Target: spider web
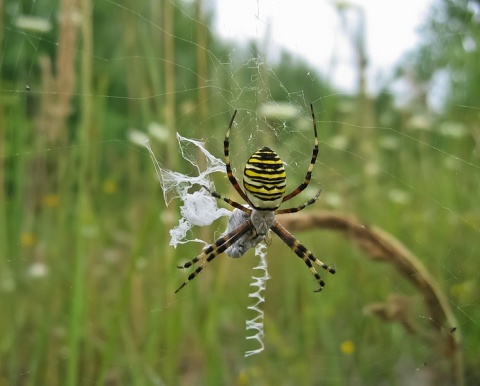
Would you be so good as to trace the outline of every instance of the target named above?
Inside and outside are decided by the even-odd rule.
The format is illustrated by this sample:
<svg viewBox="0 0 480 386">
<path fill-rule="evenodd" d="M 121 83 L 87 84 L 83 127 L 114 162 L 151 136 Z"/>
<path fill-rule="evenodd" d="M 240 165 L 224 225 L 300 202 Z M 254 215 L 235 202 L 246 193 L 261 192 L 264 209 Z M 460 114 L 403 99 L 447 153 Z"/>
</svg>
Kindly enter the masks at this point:
<svg viewBox="0 0 480 386">
<path fill-rule="evenodd" d="M 183 204 L 180 209 L 181 217 L 178 225 L 170 230 L 171 239 L 169 244 L 176 248 L 178 244 L 187 243 L 191 241 L 208 243 L 198 238 L 191 240 L 187 238 L 187 234 L 195 225 L 200 227 L 210 225 L 216 220 L 224 216 L 231 217 L 231 212 L 225 209 L 218 208 L 214 197 L 207 190 L 216 191 L 209 176 L 214 173 L 225 173 L 225 164 L 220 160 L 211 155 L 200 141 L 197 141 L 183 137 L 177 133 L 177 138 L 182 157 L 197 169 L 198 175 L 190 176 L 177 172 L 163 168 L 157 160 L 153 151 L 148 142 L 144 143 L 152 158 L 162 189 L 166 205 L 168 206 L 174 198 L 179 198 Z M 200 151 L 206 160 L 206 166 L 205 170 L 201 170 L 198 164 L 186 150 L 187 145 L 194 145 L 196 149 Z M 200 190 L 191 191 L 191 190 L 200 188 Z"/>
<path fill-rule="evenodd" d="M 442 78 L 429 94 L 431 110 L 426 109 L 414 86 L 403 79 L 380 91 L 390 78 L 383 73 L 367 73 L 367 91 L 358 94 L 356 52 L 346 33 L 360 20 L 355 12 L 340 16 L 332 5 L 321 2 L 321 8 L 299 2 L 289 12 L 269 11 L 270 1 L 263 0 L 237 8 L 206 2 L 198 12 L 195 2 L 166 2 L 173 17 L 154 2 L 93 1 L 89 3 L 5 1 L 3 5 L 5 17 L 2 28 L 0 127 L 0 265 L 0 304 L 6 315 L 1 322 L 0 344 L 4 348 L 0 376 L 5 383 L 60 384 L 133 384 L 251 383 L 256 384 L 327 384 L 346 383 L 373 384 L 396 379 L 399 384 L 425 384 L 451 363 L 440 353 L 453 351 L 436 340 L 441 334 L 459 337 L 466 377 L 473 385 L 480 377 L 474 365 L 480 360 L 479 323 L 478 202 L 478 128 L 465 119 L 466 111 L 480 111 L 478 106 L 466 103 L 456 107 L 455 121 L 436 121 L 437 111 L 445 108 Z M 245 320 L 251 319 L 250 282 L 256 263 L 252 251 L 240 260 L 220 256 L 176 297 L 173 292 L 188 274 L 174 267 L 200 253 L 198 242 L 170 247 L 171 233 L 182 217 L 175 191 L 164 198 L 144 143 L 147 139 L 160 164 L 170 171 L 198 179 L 196 185 L 212 184 L 219 193 L 240 201 L 223 174 L 223 137 L 234 109 L 239 110 L 231 134 L 230 154 L 234 173 L 239 181 L 246 159 L 262 145 L 273 148 L 286 164 L 288 191 L 302 182 L 311 157 L 314 136 L 308 103 L 315 105 L 320 149 L 311 184 L 291 205 L 298 205 L 322 189 L 318 202 L 304 213 L 354 216 L 368 229 L 379 229 L 392 235 L 419 260 L 444 296 L 457 324 L 439 324 L 425 308 L 424 294 L 393 266 L 373 261 L 359 246 L 329 227 L 291 230 L 319 259 L 336 267 L 335 277 L 320 272 L 326 283 L 324 291 L 314 295 L 315 281 L 302 262 L 276 238 L 267 249 L 270 280 L 261 306 L 265 349 L 260 355 L 243 356 L 257 349 L 255 338 L 245 343 Z M 179 232 L 189 240 L 210 244 L 225 231 L 228 209 L 220 204 Z M 394 22 L 386 11 L 381 18 L 366 18 L 371 34 L 389 36 Z M 67 6 L 76 37 L 61 32 L 62 5 Z M 203 152 L 188 141 L 178 145 L 177 137 L 201 140 Z M 195 194 L 202 189 L 188 184 L 181 187 L 186 194 Z M 224 25 L 254 26 L 249 30 L 224 29 Z M 381 49 L 394 50 L 396 43 L 382 41 Z M 375 108 L 384 112 L 373 120 L 372 106 L 378 95 Z M 204 171 L 213 168 L 222 171 L 205 179 Z M 372 50 L 370 69 L 380 60 Z M 208 198 L 201 210 L 219 203 Z M 88 22 L 94 27 L 88 47 Z M 280 50 L 288 44 L 288 55 Z"/>
</svg>

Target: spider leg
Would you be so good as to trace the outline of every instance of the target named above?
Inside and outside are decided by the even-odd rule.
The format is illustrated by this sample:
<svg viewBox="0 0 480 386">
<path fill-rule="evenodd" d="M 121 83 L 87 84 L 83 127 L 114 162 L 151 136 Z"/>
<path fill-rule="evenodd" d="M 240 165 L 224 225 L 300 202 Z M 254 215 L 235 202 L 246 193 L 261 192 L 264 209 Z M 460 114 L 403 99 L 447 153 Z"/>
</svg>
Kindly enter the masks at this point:
<svg viewBox="0 0 480 386">
<path fill-rule="evenodd" d="M 312 263 L 314 263 L 320 266 L 331 274 L 335 274 L 335 269 L 327 265 L 321 261 L 314 257 L 314 255 L 302 244 L 281 225 L 276 221 L 275 222 L 271 229 L 274 232 L 291 248 L 296 255 L 303 259 L 303 260 L 317 281 L 320 287 L 320 288 L 314 292 L 320 292 L 325 285 L 325 283 L 314 267 Z"/>
<path fill-rule="evenodd" d="M 313 121 L 314 134 L 315 138 L 314 143 L 314 147 L 310 164 L 307 171 L 304 181 L 295 189 L 290 193 L 283 197 L 282 203 L 283 202 L 287 201 L 294 197 L 304 190 L 309 184 L 311 179 L 312 172 L 317 158 L 318 152 L 318 139 L 317 132 L 316 121 L 314 113 L 313 105 L 310 103 L 311 112 Z"/>
<path fill-rule="evenodd" d="M 227 175 L 231 183 L 240 196 L 248 203 L 250 202 L 243 190 L 241 188 L 232 172 L 230 161 L 229 152 L 229 138 L 231 127 L 232 129 L 233 122 L 237 113 L 237 110 L 235 110 L 229 124 L 224 141 L 224 151 L 226 167 Z"/>
<path fill-rule="evenodd" d="M 211 191 L 208 187 L 204 186 L 203 186 L 214 198 L 222 200 L 233 207 L 250 214 L 251 213 L 251 209 L 247 208 L 240 204 L 226 197 L 221 196 L 220 194 L 214 191 Z"/>
<path fill-rule="evenodd" d="M 298 212 L 302 210 L 306 207 L 315 203 L 320 195 L 322 190 L 320 190 L 315 196 L 306 202 L 299 206 L 291 208 L 282 209 L 275 212 L 276 215 L 283 214 L 289 214 Z"/>
<path fill-rule="evenodd" d="M 201 263 L 187 278 L 185 282 L 175 291 L 175 293 L 179 292 L 188 282 L 194 279 L 206 266 L 210 262 L 218 255 L 223 252 L 251 229 L 252 225 L 251 221 L 248 220 L 231 232 L 221 237 L 213 244 L 204 249 L 201 254 L 190 261 L 178 267 L 179 268 L 187 268 L 195 264 L 200 261 Z"/>
</svg>

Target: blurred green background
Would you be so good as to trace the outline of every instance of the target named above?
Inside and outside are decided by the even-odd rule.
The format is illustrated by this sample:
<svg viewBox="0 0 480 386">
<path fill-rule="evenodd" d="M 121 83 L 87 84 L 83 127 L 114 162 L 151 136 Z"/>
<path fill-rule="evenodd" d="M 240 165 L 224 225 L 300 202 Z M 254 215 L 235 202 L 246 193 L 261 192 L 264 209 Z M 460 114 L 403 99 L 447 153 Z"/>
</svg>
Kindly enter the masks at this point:
<svg viewBox="0 0 480 386">
<path fill-rule="evenodd" d="M 422 44 L 407 54 L 375 94 L 368 94 L 364 76 L 369 64 L 361 34 L 349 32 L 359 80 L 354 94 L 338 91 L 328 77 L 287 51 L 270 61 L 265 54 L 268 43 L 251 41 L 241 47 L 216 37 L 211 27 L 213 16 L 200 1 L 15 1 L 1 0 L 0 190 L 0 385 L 343 385 L 480 384 L 480 340 L 479 179 L 480 17 L 478 1 L 437 0 L 421 30 Z M 414 253 L 432 275 L 458 325 L 440 325 L 440 331 L 457 336 L 458 348 L 436 346 L 433 324 L 423 308 L 423 296 L 389 265 L 368 260 L 350 241 L 333 232 L 314 230 L 293 233 L 319 258 L 337 268 L 335 277 L 322 273 L 327 284 L 323 293 L 313 293 L 316 284 L 302 262 L 276 238 L 268 250 L 270 280 L 265 295 L 265 352 L 245 359 L 244 352 L 259 347 L 246 339 L 245 321 L 255 315 L 246 309 L 252 302 L 248 295 L 257 260 L 251 252 L 238 261 L 221 256 L 178 294 L 173 293 L 188 275 L 175 266 L 197 255 L 203 246 L 192 243 L 173 249 L 168 231 L 179 221 L 178 200 L 166 207 L 153 164 L 139 140 L 148 138 L 162 167 L 189 174 L 195 171 L 181 156 L 174 133 L 205 140 L 207 149 L 221 159 L 226 128 L 234 108 L 239 110 L 232 135 L 232 163 L 238 179 L 250 154 L 262 145 L 272 146 L 286 162 L 290 188 L 302 181 L 310 159 L 313 143 L 309 103 L 315 105 L 321 149 L 311 188 L 292 202 L 299 205 L 323 187 L 319 202 L 306 210 L 347 214 L 389 232 Z M 385 302 L 393 294 L 402 295 L 410 304 L 407 314 L 417 333 L 410 332 L 393 317 L 385 321 L 365 311 L 367 305 Z M 224 220 L 206 229 L 196 229 L 192 235 L 213 242 L 225 228 Z M 237 200 L 224 175 L 215 180 L 218 191 Z M 331 3 L 340 17 L 355 11 L 345 3 Z M 429 101 L 436 88 L 441 87 L 443 98 L 435 109 Z M 399 82 L 409 85 L 399 96 L 390 86 Z"/>
</svg>

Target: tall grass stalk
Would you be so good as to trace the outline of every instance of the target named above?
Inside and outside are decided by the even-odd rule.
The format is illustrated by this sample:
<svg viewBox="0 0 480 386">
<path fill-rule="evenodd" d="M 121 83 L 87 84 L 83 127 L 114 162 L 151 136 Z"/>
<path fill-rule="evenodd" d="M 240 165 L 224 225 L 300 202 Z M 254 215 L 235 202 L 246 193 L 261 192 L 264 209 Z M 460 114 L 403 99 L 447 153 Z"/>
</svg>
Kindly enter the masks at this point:
<svg viewBox="0 0 480 386">
<path fill-rule="evenodd" d="M 6 132 L 6 127 L 5 123 L 3 93 L 0 93 L 0 256 L 7 256 L 7 230 L 5 192 L 5 174 L 4 170 L 5 166 L 5 154 Z M 0 47 L 3 43 L 3 18 L 0 18 Z M 3 15 L 3 0 L 0 0 L 0 15 Z M 3 89 L 3 82 L 1 77 L 0 80 L 0 89 Z M 1 62 L 2 54 L 0 51 L 0 64 Z"/>
<path fill-rule="evenodd" d="M 8 256 L 8 236 L 7 225 L 5 183 L 6 185 L 5 173 L 5 169 L 6 129 L 6 123 L 4 107 L 4 98 L 3 93 L 0 93 L 0 256 Z M 0 258 L 0 270 L 4 272 L 8 272 L 9 268 L 6 260 Z M 0 20 L 0 47 L 3 43 L 3 16 Z M 0 0 L 0 15 L 3 15 L 3 1 Z M 6 367 L 10 366 L 11 369 L 15 368 L 15 363 L 8 363 Z M 3 80 L 0 76 L 0 89 L 3 89 Z M 3 56 L 0 51 L 0 64 L 2 61 Z M 10 308 L 8 307 L 11 315 L 15 315 Z M 11 362 L 13 359 L 14 355 L 12 355 Z M 0 381 L 5 378 L 1 377 Z"/>
<path fill-rule="evenodd" d="M 79 370 L 81 340 L 84 334 L 86 296 L 85 292 L 87 253 L 86 228 L 90 219 L 89 214 L 90 205 L 88 196 L 89 188 L 88 162 L 91 145 L 89 141 L 89 133 L 92 123 L 91 89 L 92 75 L 91 57 L 92 49 L 92 38 L 91 7 L 90 0 L 82 0 L 81 4 L 82 16 L 81 30 L 83 47 L 81 58 L 80 76 L 81 110 L 81 121 L 77 133 L 77 145 L 74 152 L 76 158 L 77 178 L 71 181 L 78 186 L 75 209 L 75 245 L 72 275 L 72 290 L 70 316 L 68 331 L 68 344 L 69 354 L 67 372 L 67 385 L 72 386 L 79 384 L 80 368 Z M 59 34 L 71 34 L 76 27 L 73 22 L 73 16 L 75 1 L 69 0 L 63 0 L 61 9 L 62 27 Z M 73 54 L 74 41 L 69 41 L 65 48 Z M 71 65 L 73 71 L 73 59 Z"/>
<path fill-rule="evenodd" d="M 208 79 L 207 51 L 208 49 L 206 21 L 202 0 L 198 0 L 196 6 L 196 18 L 198 21 L 197 25 L 196 42 L 197 78 L 197 83 L 198 89 L 197 93 L 198 101 L 197 105 L 198 107 L 197 117 L 196 122 L 205 122 L 207 115 L 209 103 L 208 102 L 208 97 L 206 79 Z M 206 169 L 206 162 L 205 157 L 202 156 L 200 148 L 198 151 L 198 165 L 201 171 Z M 200 229 L 202 239 L 206 241 L 209 230 L 207 226 Z M 200 138 L 206 138 L 206 132 L 203 130 L 197 134 Z M 200 129 L 204 127 L 203 125 L 199 125 Z"/>
<path fill-rule="evenodd" d="M 164 55 L 165 59 L 164 63 L 165 99 L 165 105 L 164 112 L 165 124 L 168 129 L 167 167 L 171 170 L 176 170 L 178 163 L 177 164 L 176 123 L 175 117 L 176 93 L 175 53 L 174 14 L 175 9 L 173 3 L 169 1 L 163 1 L 164 8 L 162 21 L 165 30 L 164 39 Z M 171 355 L 166 358 L 166 362 L 164 367 L 165 381 L 168 384 L 174 382 L 176 375 L 177 358 L 179 350 L 178 343 L 179 319 L 179 315 L 168 312 L 163 316 L 163 337 L 165 340 L 165 346 L 171 351 Z M 172 248 L 165 241 L 163 255 L 163 272 L 167 272 L 175 265 L 173 261 L 174 254 Z M 177 205 L 170 205 L 165 211 L 167 221 L 165 222 L 164 239 L 168 240 L 168 230 L 172 228 L 173 219 L 177 209 Z M 164 286 L 164 297 L 159 299 L 167 303 L 172 294 L 168 286 Z"/>
</svg>

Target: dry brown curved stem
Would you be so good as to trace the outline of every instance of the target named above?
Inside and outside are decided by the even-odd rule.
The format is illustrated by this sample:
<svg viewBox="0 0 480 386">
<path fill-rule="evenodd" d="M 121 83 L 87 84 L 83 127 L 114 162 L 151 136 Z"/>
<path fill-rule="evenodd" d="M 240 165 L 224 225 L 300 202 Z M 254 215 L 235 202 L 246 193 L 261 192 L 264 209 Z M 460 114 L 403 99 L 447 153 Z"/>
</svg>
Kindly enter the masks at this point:
<svg viewBox="0 0 480 386">
<path fill-rule="evenodd" d="M 450 365 L 446 379 L 454 380 L 457 385 L 464 385 L 462 351 L 460 343 L 461 338 L 456 319 L 445 295 L 430 273 L 418 258 L 393 236 L 377 227 L 363 223 L 350 216 L 325 212 L 312 212 L 298 214 L 294 216 L 279 216 L 278 221 L 288 229 L 294 232 L 316 229 L 327 229 L 340 232 L 359 247 L 370 259 L 389 263 L 404 277 L 415 286 L 422 295 L 432 330 L 430 334 L 422 334 L 409 323 L 403 311 L 408 308 L 398 295 L 391 295 L 386 304 L 378 304 L 370 306 L 367 310 L 385 320 L 396 321 L 402 324 L 409 333 L 418 334 L 432 343 L 436 343 L 432 347 L 441 347 L 441 353 Z"/>
</svg>

